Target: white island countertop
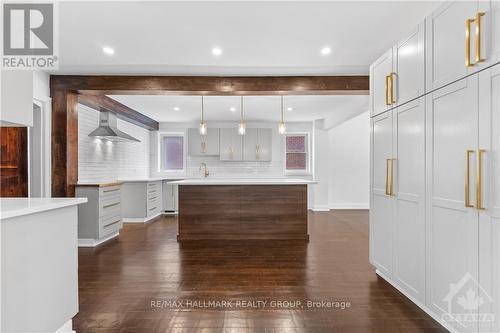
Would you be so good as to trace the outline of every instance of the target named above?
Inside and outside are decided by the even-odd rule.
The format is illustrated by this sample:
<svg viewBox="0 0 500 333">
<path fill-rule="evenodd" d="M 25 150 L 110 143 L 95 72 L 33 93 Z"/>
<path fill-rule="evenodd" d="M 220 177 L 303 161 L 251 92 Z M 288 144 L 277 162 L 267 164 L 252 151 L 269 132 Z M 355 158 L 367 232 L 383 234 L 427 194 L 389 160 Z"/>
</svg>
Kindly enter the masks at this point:
<svg viewBox="0 0 500 333">
<path fill-rule="evenodd" d="M 235 179 L 227 178 L 200 178 L 198 179 L 188 179 L 176 181 L 169 182 L 170 184 L 185 185 L 296 185 L 311 184 L 315 184 L 318 182 L 311 180 L 299 179 L 285 178 L 267 179 L 239 178 Z"/>
<path fill-rule="evenodd" d="M 88 202 L 87 198 L 0 198 L 0 220 L 27 215 L 60 208 L 81 204 Z"/>
</svg>

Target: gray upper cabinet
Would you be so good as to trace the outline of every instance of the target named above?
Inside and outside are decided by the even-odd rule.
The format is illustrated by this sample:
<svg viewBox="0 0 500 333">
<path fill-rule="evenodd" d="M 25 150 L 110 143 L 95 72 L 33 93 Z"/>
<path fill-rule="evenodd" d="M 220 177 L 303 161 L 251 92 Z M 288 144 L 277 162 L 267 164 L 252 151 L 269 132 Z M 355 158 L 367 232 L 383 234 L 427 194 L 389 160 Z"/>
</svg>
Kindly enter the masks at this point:
<svg viewBox="0 0 500 333">
<path fill-rule="evenodd" d="M 244 144 L 243 155 L 243 161 L 271 161 L 272 157 L 272 129 L 261 129 L 251 128 L 247 130 L 243 140 Z"/>
<path fill-rule="evenodd" d="M 243 136 L 238 134 L 237 128 L 220 128 L 220 161 L 242 161 L 243 157 Z"/>
<path fill-rule="evenodd" d="M 389 91 L 390 89 L 390 76 L 393 70 L 393 51 L 392 48 L 386 52 L 370 66 L 370 101 L 371 117 L 375 116 L 384 112 L 391 108 L 391 103 Z"/>
<path fill-rule="evenodd" d="M 423 21 L 407 37 L 402 40 L 393 48 L 394 52 L 393 73 L 393 97 L 392 106 L 396 106 L 404 104 L 425 94 L 425 54 L 424 50 L 425 32 L 425 25 Z"/>
<path fill-rule="evenodd" d="M 427 91 L 431 91 L 475 73 L 500 61 L 500 3 L 496 1 L 457 1 L 443 4 L 426 19 L 426 83 Z"/>
<path fill-rule="evenodd" d="M 219 128 L 208 128 L 207 134 L 203 136 L 199 134 L 198 129 L 194 128 L 190 128 L 188 131 L 188 140 L 189 154 L 192 156 L 219 156 Z"/>
</svg>

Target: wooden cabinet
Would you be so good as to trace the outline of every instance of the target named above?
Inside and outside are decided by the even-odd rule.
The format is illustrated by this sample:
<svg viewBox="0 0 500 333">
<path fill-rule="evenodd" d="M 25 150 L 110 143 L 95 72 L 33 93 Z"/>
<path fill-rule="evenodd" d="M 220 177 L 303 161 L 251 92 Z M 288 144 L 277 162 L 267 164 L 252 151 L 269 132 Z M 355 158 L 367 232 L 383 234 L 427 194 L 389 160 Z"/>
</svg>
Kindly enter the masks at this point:
<svg viewBox="0 0 500 333">
<path fill-rule="evenodd" d="M 162 180 L 156 181 L 128 181 L 123 183 L 122 190 L 122 202 L 123 222 L 146 222 L 160 215 L 163 210 L 163 189 Z"/>
<path fill-rule="evenodd" d="M 476 72 L 500 61 L 500 4 L 496 1 L 457 1 L 443 4 L 426 19 L 426 71 L 427 91 L 432 91 Z"/>
<path fill-rule="evenodd" d="M 220 128 L 220 161 L 241 161 L 243 158 L 243 136 L 238 134 L 237 128 Z"/>
<path fill-rule="evenodd" d="M 246 130 L 246 133 L 243 139 L 243 161 L 271 161 L 272 157 L 272 129 L 256 128 L 251 128 Z"/>
<path fill-rule="evenodd" d="M 189 154 L 192 156 L 219 156 L 219 128 L 209 128 L 206 135 L 200 135 L 198 129 L 194 128 L 190 128 L 188 131 L 188 140 Z"/>
<path fill-rule="evenodd" d="M 91 184 L 87 185 L 76 185 L 76 197 L 88 197 L 88 202 L 78 207 L 78 230 L 79 246 L 86 247 L 93 247 L 111 238 L 118 236 L 119 231 L 122 227 L 121 196 L 121 184 L 110 185 L 102 184 Z"/>
</svg>

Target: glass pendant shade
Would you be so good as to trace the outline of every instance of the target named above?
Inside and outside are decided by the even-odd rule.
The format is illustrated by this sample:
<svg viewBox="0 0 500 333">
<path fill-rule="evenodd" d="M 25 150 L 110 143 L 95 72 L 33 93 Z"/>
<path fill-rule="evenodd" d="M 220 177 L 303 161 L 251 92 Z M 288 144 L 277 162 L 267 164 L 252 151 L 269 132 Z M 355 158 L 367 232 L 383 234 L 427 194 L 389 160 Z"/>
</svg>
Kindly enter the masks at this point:
<svg viewBox="0 0 500 333">
<path fill-rule="evenodd" d="M 280 122 L 278 128 L 280 134 L 285 134 L 286 130 L 286 126 L 284 122 Z"/>
<path fill-rule="evenodd" d="M 207 127 L 206 123 L 200 123 L 199 130 L 200 135 L 206 135 L 207 133 Z"/>
<path fill-rule="evenodd" d="M 244 122 L 240 122 L 238 128 L 238 134 L 241 135 L 245 135 L 246 131 L 246 124 Z"/>
</svg>

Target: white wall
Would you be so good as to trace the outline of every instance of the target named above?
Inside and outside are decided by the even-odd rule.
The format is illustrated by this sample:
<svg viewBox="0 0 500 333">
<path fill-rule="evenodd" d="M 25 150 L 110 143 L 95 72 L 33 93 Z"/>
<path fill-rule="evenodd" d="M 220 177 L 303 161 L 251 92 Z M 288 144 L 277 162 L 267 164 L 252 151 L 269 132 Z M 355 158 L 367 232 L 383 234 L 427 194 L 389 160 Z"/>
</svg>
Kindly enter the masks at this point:
<svg viewBox="0 0 500 333">
<path fill-rule="evenodd" d="M 323 129 L 323 120 L 319 120 L 314 122 L 313 143 L 314 150 L 313 155 L 314 161 L 313 165 L 314 171 L 314 179 L 318 182 L 314 186 L 314 200 L 313 211 L 329 211 L 329 180 L 331 176 L 329 165 L 328 152 L 330 149 L 328 139 L 328 131 Z"/>
<path fill-rule="evenodd" d="M 370 159 L 370 122 L 369 113 L 366 112 L 332 129 L 328 133 L 328 143 L 329 187 L 328 196 L 330 209 L 337 209 L 358 208 L 367 209 L 369 206 L 369 181 Z"/>
<path fill-rule="evenodd" d="M 119 119 L 117 125 L 119 129 L 141 140 L 141 142 L 113 142 L 94 138 L 87 135 L 95 129 L 96 129 L 99 123 L 99 112 L 83 105 L 79 104 L 78 107 L 78 181 L 92 181 L 134 178 L 149 177 L 150 165 L 150 132 L 143 128 Z"/>
</svg>

